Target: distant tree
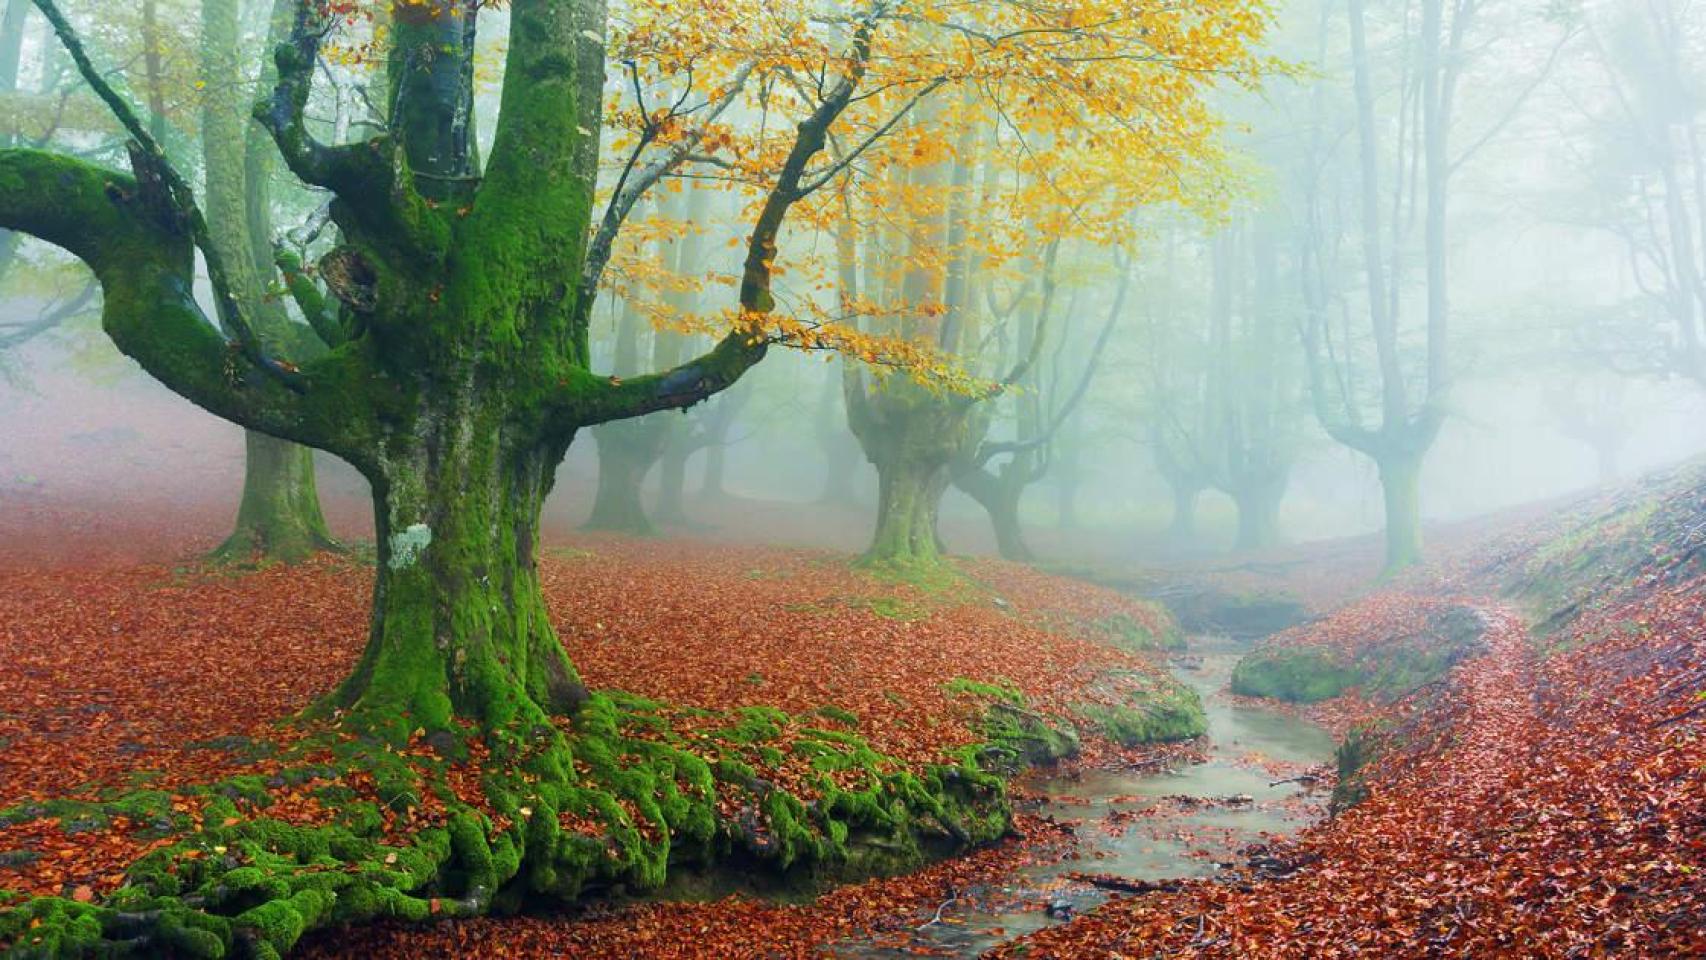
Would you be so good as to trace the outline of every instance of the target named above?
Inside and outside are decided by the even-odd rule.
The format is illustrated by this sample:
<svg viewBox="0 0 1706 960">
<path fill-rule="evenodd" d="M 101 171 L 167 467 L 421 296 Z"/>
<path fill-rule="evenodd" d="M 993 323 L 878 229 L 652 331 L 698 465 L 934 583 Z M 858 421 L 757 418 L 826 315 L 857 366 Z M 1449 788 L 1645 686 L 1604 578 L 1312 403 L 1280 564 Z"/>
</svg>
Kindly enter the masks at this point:
<svg viewBox="0 0 1706 960">
<path fill-rule="evenodd" d="M 1349 126 L 1354 133 L 1354 162 L 1339 157 L 1340 112 L 1325 80 L 1315 86 L 1308 141 L 1297 157 L 1303 208 L 1296 220 L 1306 308 L 1303 337 L 1317 419 L 1332 438 L 1371 459 L 1379 471 L 1385 507 L 1385 568 L 1392 573 L 1421 559 L 1421 479 L 1423 462 L 1446 420 L 1453 377 L 1449 275 L 1451 188 L 1462 168 L 1501 133 L 1558 60 L 1568 34 L 1545 30 L 1544 17 L 1512 3 L 1467 3 L 1427 0 L 1404 6 L 1381 6 L 1383 33 L 1371 29 L 1370 0 L 1343 0 L 1349 45 L 1343 57 L 1350 93 Z M 1538 36 L 1560 34 L 1556 45 L 1514 83 L 1479 83 L 1476 67 L 1504 77 L 1509 66 L 1492 64 L 1491 55 L 1531 29 Z M 1420 226 L 1421 322 L 1406 324 L 1409 240 Z M 1475 92 L 1494 107 L 1456 144 L 1463 91 Z M 1329 72 L 1337 68 L 1331 45 L 1334 2 L 1322 4 L 1319 59 Z M 1382 95 L 1397 103 L 1390 112 L 1376 109 Z M 1356 185 L 1348 197 L 1339 191 L 1347 183 Z M 1355 248 L 1354 274 L 1347 249 Z"/>
<path fill-rule="evenodd" d="M 1564 102 L 1574 116 L 1565 153 L 1582 176 L 1571 195 L 1570 219 L 1609 234 L 1623 246 L 1635 294 L 1629 301 L 1582 315 L 1575 327 L 1577 349 L 1625 375 L 1686 378 L 1706 387 L 1706 135 L 1700 131 L 1706 111 L 1706 28 L 1697 5 L 1681 0 L 1642 0 L 1636 3 L 1591 4 L 1583 16 L 1587 53 Z"/>
<path fill-rule="evenodd" d="M 226 268 L 229 294 L 243 303 L 260 343 L 276 355 L 312 359 L 325 350 L 310 327 L 289 318 L 284 300 L 272 293 L 280 273 L 275 261 L 274 196 L 275 157 L 266 130 L 250 118 L 242 87 L 237 81 L 244 69 L 239 6 L 229 0 L 201 0 L 201 134 L 204 177 L 203 208 L 207 218 L 208 239 Z M 291 562 L 336 545 L 323 518 L 316 485 L 313 455 L 310 448 L 251 429 L 245 431 L 245 477 L 235 528 L 217 552 L 223 557 L 246 560 L 254 557 Z M 293 0 L 272 0 L 267 32 L 270 48 L 289 36 L 294 9 Z M 155 63 L 156 41 L 148 35 L 149 63 Z M 261 70 L 261 84 L 273 83 L 272 70 Z M 150 84 L 155 83 L 156 68 L 149 68 Z"/>
</svg>

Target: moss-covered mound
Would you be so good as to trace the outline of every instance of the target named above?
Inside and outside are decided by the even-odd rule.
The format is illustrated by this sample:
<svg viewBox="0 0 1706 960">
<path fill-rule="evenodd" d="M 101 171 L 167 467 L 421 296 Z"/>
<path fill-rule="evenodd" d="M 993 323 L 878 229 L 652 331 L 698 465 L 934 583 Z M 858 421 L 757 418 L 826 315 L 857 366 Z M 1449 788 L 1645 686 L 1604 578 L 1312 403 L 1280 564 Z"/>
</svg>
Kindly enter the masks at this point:
<svg viewBox="0 0 1706 960">
<path fill-rule="evenodd" d="M 1190 740 L 1206 734 L 1207 720 L 1200 698 L 1194 690 L 1166 676 L 1127 675 L 1119 679 L 1125 694 L 1119 702 L 1080 705 L 1077 712 L 1100 735 L 1125 747 Z"/>
<path fill-rule="evenodd" d="M 673 710 L 632 696 L 598 695 L 566 727 L 515 731 L 455 744 L 416 742 L 398 751 L 327 730 L 266 765 L 273 773 L 173 793 L 137 792 L 92 803 L 13 808 L 0 814 L 13 821 L 49 818 L 97 825 L 121 817 L 159 832 L 159 844 L 125 870 L 122 885 L 108 894 L 25 899 L 0 913 L 0 949 L 19 957 L 279 957 L 311 929 L 389 917 L 409 919 L 514 911 L 533 899 L 569 903 L 592 894 L 655 891 L 675 871 L 714 870 L 727 863 L 797 885 L 911 868 L 931 856 L 1000 837 L 1011 816 L 1002 781 L 982 764 L 988 748 L 967 748 L 960 763 L 914 769 L 876 752 L 829 716 L 797 717 L 760 707 L 729 714 Z"/>
<path fill-rule="evenodd" d="M 1627 486 L 1589 500 L 1564 513 L 1550 525 L 1527 531 L 1490 564 L 1490 572 L 1503 582 L 1504 591 L 1526 607 L 1543 632 L 1554 632 L 1585 613 L 1627 599 L 1632 593 L 1690 581 L 1706 573 L 1706 474 L 1706 465 L 1696 463 L 1648 476 Z"/>
<path fill-rule="evenodd" d="M 1242 658 L 1233 671 L 1230 686 L 1233 693 L 1301 703 L 1313 703 L 1331 699 L 1353 688 L 1378 701 L 1390 702 L 1440 678 L 1455 664 L 1482 651 L 1485 626 L 1478 611 L 1463 606 L 1445 606 L 1428 616 L 1417 629 L 1396 631 L 1388 635 L 1367 637 L 1353 646 L 1311 646 L 1304 635 L 1258 649 Z"/>
</svg>

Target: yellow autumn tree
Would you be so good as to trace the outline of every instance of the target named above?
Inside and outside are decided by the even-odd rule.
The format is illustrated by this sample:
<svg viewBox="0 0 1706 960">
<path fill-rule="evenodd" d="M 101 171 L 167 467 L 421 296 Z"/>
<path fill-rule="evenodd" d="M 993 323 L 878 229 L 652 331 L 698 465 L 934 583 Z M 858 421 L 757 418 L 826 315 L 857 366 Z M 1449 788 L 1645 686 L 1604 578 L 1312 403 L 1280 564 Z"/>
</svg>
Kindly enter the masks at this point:
<svg viewBox="0 0 1706 960">
<path fill-rule="evenodd" d="M 1013 367 L 987 378 L 975 371 L 969 283 L 1017 261 L 1025 231 L 1115 243 L 1130 205 L 1184 199 L 1197 171 L 1214 166 L 1214 118 L 1201 94 L 1219 77 L 1252 83 L 1264 66 L 1250 50 L 1266 23 L 1259 4 L 1229 0 L 1183 3 L 711 0 L 609 7 L 601 0 L 393 0 L 376 11 L 360 0 L 290 0 L 290 27 L 253 112 L 289 175 L 329 197 L 328 224 L 289 283 L 298 322 L 319 342 L 306 354 L 257 332 L 258 304 L 245 297 L 202 197 L 54 0 L 33 0 L 129 139 L 126 171 L 36 148 L 0 150 L 0 225 L 58 245 L 90 265 L 104 289 L 103 327 L 117 346 L 168 387 L 214 414 L 257 432 L 336 453 L 372 484 L 377 557 L 368 643 L 350 675 L 311 715 L 322 723 L 285 758 L 361 769 L 392 809 L 357 804 L 335 824 L 247 820 L 216 790 L 194 836 L 154 852 L 109 902 L 31 901 L 0 921 L 66 953 L 281 956 L 308 930 L 370 919 L 471 915 L 545 896 L 573 900 L 589 889 L 657 889 L 673 870 L 737 853 L 779 871 L 917 862 L 926 845 L 990 841 L 1009 823 L 1000 783 L 975 762 L 875 776 L 851 793 L 827 780 L 817 804 L 680 747 L 653 706 L 587 691 L 556 633 L 536 569 L 541 507 L 569 444 L 587 427 L 693 406 L 727 389 L 777 345 L 842 352 L 906 373 L 880 401 L 905 415 L 881 426 L 879 465 L 890 462 L 886 515 L 935 482 L 937 460 L 910 452 L 962 434 L 967 411 L 1022 379 Z M 589 325 L 614 253 L 640 202 L 667 180 L 722 182 L 741 200 L 740 263 L 727 304 L 698 311 L 716 343 L 663 369 L 616 377 L 594 370 Z M 345 130 L 320 119 L 327 54 L 376 68 L 375 123 Z M 832 272 L 813 268 L 803 241 L 828 231 L 840 238 Z M 882 279 L 880 297 L 835 288 L 849 264 Z M 460 791 L 445 779 L 448 758 L 481 765 Z M 751 799 L 739 818 L 720 809 L 722 792 Z M 501 68 L 481 70 L 488 39 L 500 40 Z M 206 306 L 195 298 L 198 259 L 211 283 Z M 381 828 L 399 819 L 415 827 L 399 838 Z"/>
</svg>

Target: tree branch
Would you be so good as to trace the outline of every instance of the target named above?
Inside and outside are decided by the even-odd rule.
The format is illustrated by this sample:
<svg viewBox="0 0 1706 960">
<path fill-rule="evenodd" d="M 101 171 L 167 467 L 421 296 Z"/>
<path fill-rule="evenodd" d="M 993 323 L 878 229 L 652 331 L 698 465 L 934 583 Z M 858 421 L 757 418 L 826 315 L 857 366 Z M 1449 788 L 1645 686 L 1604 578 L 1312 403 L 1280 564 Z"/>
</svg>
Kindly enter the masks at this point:
<svg viewBox="0 0 1706 960">
<path fill-rule="evenodd" d="M 267 374 L 295 391 L 303 388 L 294 365 L 269 357 L 234 292 L 222 255 L 211 239 L 206 222 L 187 181 L 172 165 L 160 145 L 127 102 L 93 64 L 73 27 L 51 0 L 34 0 L 82 75 L 99 98 L 106 104 L 132 138 L 131 161 L 140 195 L 154 209 L 157 222 L 185 233 L 202 255 L 213 291 L 220 324 L 234 336 L 241 354 Z"/>
<path fill-rule="evenodd" d="M 253 117 L 270 133 L 289 170 L 303 182 L 332 191 L 339 201 L 332 215 L 349 234 L 377 239 L 380 247 L 396 251 L 400 259 L 436 264 L 444 258 L 450 244 L 449 230 L 414 187 L 400 149 L 387 133 L 364 142 L 328 146 L 318 141 L 308 129 L 305 113 L 322 42 L 336 20 L 322 15 L 315 0 L 298 0 L 289 40 L 274 51 L 277 79 L 269 97 L 256 104 Z"/>
<path fill-rule="evenodd" d="M 175 219 L 160 220 L 160 211 L 135 178 L 56 154 L 26 149 L 0 150 L 0 228 L 20 231 L 66 250 L 92 268 L 103 292 L 103 327 L 119 349 L 171 389 L 220 417 L 265 433 L 328 449 L 358 461 L 372 451 L 357 435 L 363 432 L 361 412 L 334 388 L 315 392 L 313 385 L 362 378 L 360 370 L 347 369 L 360 359 L 335 351 L 292 373 L 303 389 L 290 389 L 276 377 L 249 374 L 238 345 L 228 342 L 208 320 L 194 298 L 195 246 Z"/>
<path fill-rule="evenodd" d="M 695 156 L 694 152 L 710 131 L 710 127 L 738 97 L 753 69 L 750 63 L 741 67 L 726 90 L 719 96 L 706 102 L 709 110 L 704 121 L 635 174 L 634 167 L 641 153 L 652 140 L 650 124 L 631 155 L 601 218 L 599 228 L 590 243 L 580 283 L 579 322 L 584 323 L 590 315 L 604 271 L 612 254 L 616 237 L 635 205 L 661 179 Z"/>
<path fill-rule="evenodd" d="M 739 294 L 740 315 L 733 329 L 710 352 L 670 371 L 626 381 L 601 381 L 587 373 L 570 395 L 570 405 L 581 424 L 593 424 L 662 410 L 687 408 L 730 386 L 765 355 L 771 340 L 762 331 L 761 320 L 775 309 L 772 280 L 779 233 L 789 209 L 802 197 L 801 182 L 809 162 L 826 147 L 830 128 L 845 111 L 865 74 L 870 57 L 872 31 L 886 8 L 886 1 L 875 4 L 854 34 L 846 72 L 811 114 L 798 125 L 795 140 L 757 217 L 749 242 Z"/>
</svg>

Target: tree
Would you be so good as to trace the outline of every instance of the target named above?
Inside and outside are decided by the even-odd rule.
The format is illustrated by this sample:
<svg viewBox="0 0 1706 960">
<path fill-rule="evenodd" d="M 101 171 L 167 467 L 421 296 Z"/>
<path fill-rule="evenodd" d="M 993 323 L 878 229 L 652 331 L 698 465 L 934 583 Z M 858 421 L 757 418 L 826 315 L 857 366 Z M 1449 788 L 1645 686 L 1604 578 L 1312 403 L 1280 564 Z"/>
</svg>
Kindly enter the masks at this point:
<svg viewBox="0 0 1706 960">
<path fill-rule="evenodd" d="M 257 334 L 269 350 L 283 356 L 312 357 L 322 349 L 308 328 L 287 317 L 285 305 L 268 291 L 275 277 L 272 182 L 274 165 L 265 130 L 251 120 L 234 78 L 242 75 L 238 5 L 220 0 L 202 0 L 202 91 L 201 133 L 205 182 L 203 202 L 211 243 L 228 269 L 229 293 L 244 304 Z M 234 559 L 262 558 L 291 562 L 336 545 L 321 514 L 311 449 L 252 429 L 245 431 L 245 470 L 243 490 L 234 529 L 216 555 Z M 274 0 L 268 29 L 270 45 L 283 41 L 290 29 L 293 5 L 289 0 Z M 269 82 L 268 71 L 261 71 L 262 84 Z"/>
<path fill-rule="evenodd" d="M 1303 206 L 1298 228 L 1306 311 L 1303 336 L 1316 417 L 1332 438 L 1369 458 L 1378 469 L 1385 507 L 1385 570 L 1391 574 L 1421 558 L 1421 477 L 1423 463 L 1447 418 L 1453 368 L 1449 354 L 1451 319 L 1448 262 L 1451 188 L 1457 173 L 1506 128 L 1555 64 L 1569 34 L 1563 34 L 1539 67 L 1455 153 L 1453 136 L 1467 74 L 1495 44 L 1474 42 L 1496 5 L 1425 0 L 1401 10 L 1382 51 L 1371 40 L 1367 0 L 1345 0 L 1352 126 L 1356 134 L 1355 160 L 1348 170 L 1338 167 L 1327 89 L 1317 84 L 1301 167 Z M 1405 324 L 1406 242 L 1415 223 L 1421 225 L 1421 322 Z M 1354 238 L 1362 281 L 1361 291 L 1347 292 L 1350 272 L 1342 267 L 1341 234 Z M 1336 331 L 1331 318 L 1354 298 L 1365 321 L 1360 335 L 1347 323 Z M 1355 210 L 1354 224 L 1341 219 L 1336 187 L 1346 176 L 1357 187 L 1348 205 Z M 1396 125 L 1383 122 L 1375 106 L 1383 92 L 1397 97 Z M 1327 65 L 1331 6 L 1322 6 L 1319 60 Z M 1514 23 L 1497 25 L 1506 43 L 1518 32 Z"/>
<path fill-rule="evenodd" d="M 1035 26 L 1007 35 L 981 24 L 948 21 L 956 32 L 984 40 L 997 53 L 1008 36 L 1051 36 L 1049 57 L 999 74 L 949 108 L 940 106 L 911 138 L 910 163 L 862 183 L 863 197 L 847 200 L 848 210 L 876 221 L 861 231 L 838 233 L 844 310 L 865 312 L 873 325 L 956 356 L 983 380 L 981 387 L 948 396 L 896 379 L 874 384 L 862 371 L 849 370 L 846 393 L 849 423 L 879 475 L 879 503 L 868 563 L 931 566 L 941 557 L 936 517 L 956 461 L 977 464 L 977 452 L 994 416 L 991 403 L 1024 383 L 1056 336 L 1050 309 L 1040 311 L 1024 351 L 1001 351 L 1022 337 L 1014 318 L 986 315 L 983 292 L 1026 272 L 1044 274 L 1066 238 L 1114 248 L 1128 242 L 1133 207 L 1169 203 L 1213 205 L 1221 167 L 1217 123 L 1202 96 L 1216 74 L 1254 84 L 1268 65 L 1250 51 L 1266 29 L 1266 18 L 1238 4 L 1195 9 L 1145 8 L 1135 15 Z M 989 501 L 1011 520 L 1013 496 L 992 494 Z M 1165 136 L 1145 117 L 1166 114 Z M 867 271 L 862 279 L 850 266 L 862 261 Z M 1215 63 L 1212 71 L 1179 67 Z M 1029 471 L 1014 467 L 1013 482 Z M 981 490 L 974 473 L 960 471 Z"/>
<path fill-rule="evenodd" d="M 1295 299 L 1282 296 L 1278 222 L 1272 214 L 1238 219 L 1211 242 L 1212 276 L 1210 402 L 1216 424 L 1211 434 L 1220 445 L 1213 484 L 1233 499 L 1238 510 L 1237 550 L 1260 549 L 1277 545 L 1281 535 L 1279 516 L 1298 444 L 1299 379 L 1295 374 L 1296 347 L 1287 342 L 1290 326 L 1286 321 Z"/>
<path fill-rule="evenodd" d="M 1056 442 L 1064 425 L 1071 420 L 1088 392 L 1124 310 L 1131 281 L 1131 264 L 1122 261 L 1116 264 L 1117 277 L 1107 316 L 1093 341 L 1083 346 L 1085 355 L 1071 372 L 1063 369 L 1063 353 L 1072 337 L 1075 317 L 1080 313 L 1077 296 L 1068 299 L 1048 364 L 1032 363 L 1028 376 L 1019 382 L 1021 389 L 1009 395 L 1009 415 L 1015 435 L 1002 441 L 988 435 L 957 457 L 951 467 L 953 483 L 982 506 L 989 517 L 1001 557 L 1025 562 L 1034 558 L 1024 538 L 1019 509 L 1026 490 L 1047 476 L 1055 460 Z M 1044 291 L 1039 303 L 1030 305 L 1013 347 L 1018 355 L 1029 355 L 1040 346 L 1036 341 L 1049 327 L 1044 314 L 1055 307 L 1055 258 L 1049 257 L 1042 276 Z"/>
<path fill-rule="evenodd" d="M 1149 449 L 1152 465 L 1171 491 L 1173 504 L 1167 535 L 1174 544 L 1185 545 L 1197 540 L 1197 507 L 1202 494 L 1214 485 L 1223 451 L 1219 430 L 1225 423 L 1215 415 L 1213 400 L 1213 360 L 1208 335 L 1208 303 L 1194 294 L 1213 285 L 1199 282 L 1188 266 L 1190 255 L 1200 247 L 1185 225 L 1168 223 L 1159 226 L 1161 255 L 1151 263 L 1140 293 L 1144 353 L 1135 361 L 1139 374 L 1135 401 L 1143 434 L 1139 441 Z"/>
<path fill-rule="evenodd" d="M 1706 109 L 1706 73 L 1701 63 L 1706 37 L 1698 16 L 1676 0 L 1645 0 L 1635 4 L 1592 4 L 1582 18 L 1588 43 L 1584 74 L 1572 84 L 1566 102 L 1577 116 L 1566 141 L 1582 178 L 1570 190 L 1579 221 L 1613 236 L 1622 246 L 1636 295 L 1586 316 L 1576 325 L 1578 349 L 1625 376 L 1681 377 L 1706 386 L 1706 137 L 1699 128 Z"/>
<path fill-rule="evenodd" d="M 278 49 L 278 83 L 256 111 L 292 174 L 329 193 L 341 242 L 317 266 L 333 298 L 308 318 L 325 349 L 316 357 L 279 355 L 258 331 L 253 303 L 238 295 L 242 263 L 224 256 L 206 212 L 150 132 L 89 61 L 65 17 L 44 0 L 39 4 L 133 139 L 130 176 L 39 150 L 0 153 L 0 222 L 68 249 L 94 269 L 105 294 L 104 326 L 116 344 L 166 385 L 218 415 L 260 432 L 335 453 L 359 469 L 373 486 L 379 558 L 372 634 L 359 666 L 331 700 L 356 724 L 398 739 L 415 727 L 445 728 L 458 716 L 495 728 L 572 709 L 585 695 L 546 615 L 534 566 L 539 506 L 577 429 L 695 403 L 727 387 L 765 353 L 777 241 L 787 211 L 810 190 L 811 165 L 864 76 L 877 19 L 869 14 L 850 24 L 847 53 L 828 60 L 838 76 L 807 104 L 754 218 L 734 329 L 710 352 L 666 372 L 618 380 L 588 370 L 587 320 L 611 245 L 638 197 L 698 145 L 704 131 L 656 132 L 655 158 L 619 185 L 595 230 L 592 216 L 602 110 L 605 11 L 593 0 L 518 0 L 511 8 L 511 36 L 496 135 L 482 167 L 469 121 L 477 7 L 450 0 L 398 4 L 391 12 L 390 128 L 363 143 L 320 143 L 306 112 L 320 49 L 336 20 L 312 1 L 296 3 L 288 41 Z M 187 297 L 198 250 L 216 288 L 217 326 Z M 702 102 L 730 99 L 740 87 L 732 81 Z"/>
</svg>

